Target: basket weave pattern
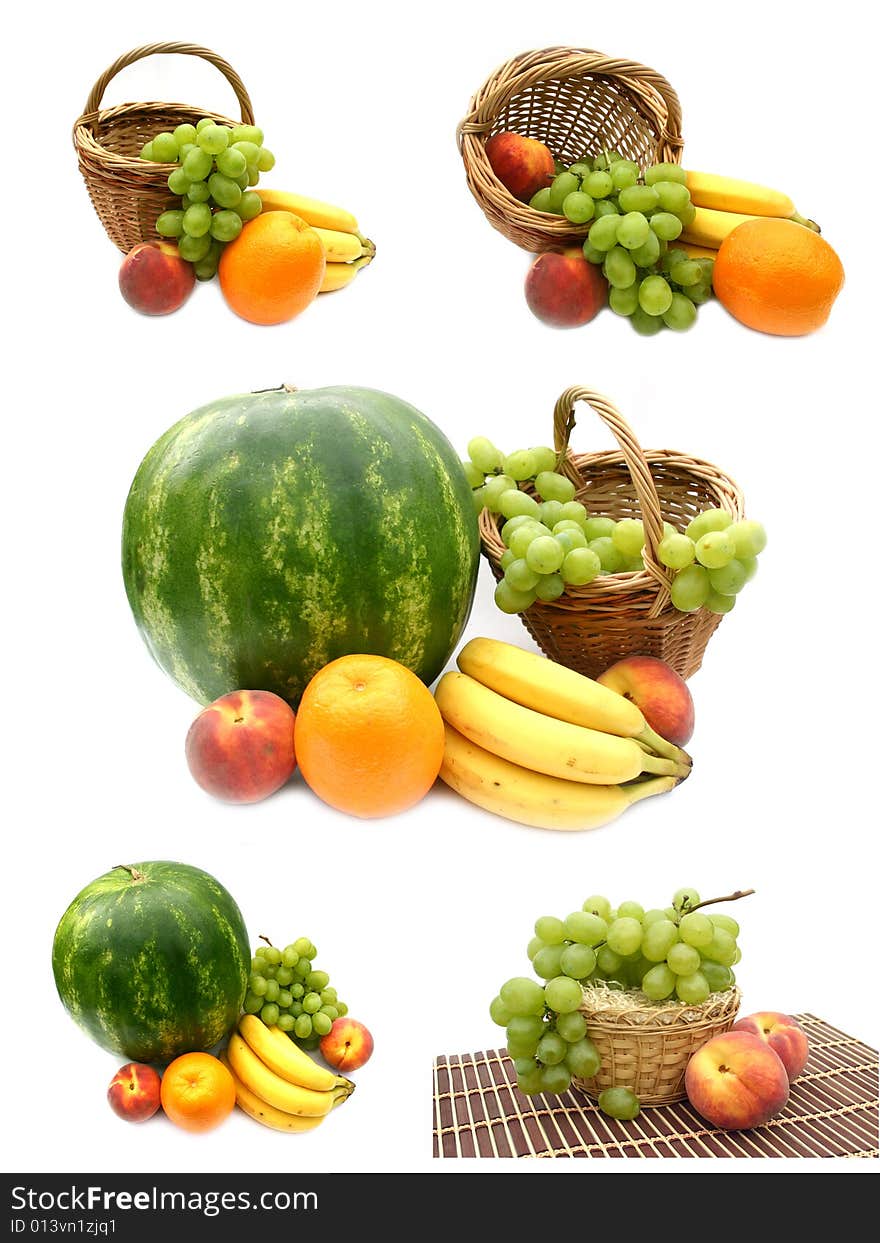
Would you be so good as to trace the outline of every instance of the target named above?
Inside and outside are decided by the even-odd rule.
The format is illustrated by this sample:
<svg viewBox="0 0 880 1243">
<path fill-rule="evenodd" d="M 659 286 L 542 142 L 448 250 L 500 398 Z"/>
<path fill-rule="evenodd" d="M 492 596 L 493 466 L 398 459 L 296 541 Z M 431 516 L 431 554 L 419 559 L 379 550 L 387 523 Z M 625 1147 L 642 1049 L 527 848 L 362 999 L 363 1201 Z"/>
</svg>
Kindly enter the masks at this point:
<svg viewBox="0 0 880 1243">
<path fill-rule="evenodd" d="M 544 142 L 558 159 L 567 164 L 611 148 L 642 166 L 658 161 L 679 162 L 683 146 L 680 103 L 674 90 L 662 75 L 638 63 L 609 57 L 588 49 L 555 47 L 516 56 L 495 71 L 472 98 L 467 116 L 459 124 L 457 134 L 469 187 L 492 225 L 517 245 L 534 252 L 582 244 L 590 225 L 575 225 L 564 219 L 537 212 L 513 197 L 493 173 L 485 152 L 486 140 L 497 132 L 512 131 Z"/>
<path fill-rule="evenodd" d="M 731 1030 L 741 1001 L 740 991 L 734 988 L 713 995 L 702 1005 L 651 1006 L 617 1009 L 610 1003 L 597 1009 L 586 999 L 581 1008 L 587 1023 L 588 1035 L 595 1045 L 601 1058 L 601 1067 L 595 1077 L 573 1081 L 573 1086 L 595 1099 L 607 1087 L 631 1088 L 643 1106 L 671 1103 L 685 1098 L 684 1075 L 690 1056 L 711 1038 Z"/>
<path fill-rule="evenodd" d="M 559 468 L 575 485 L 577 498 L 592 516 L 607 516 L 613 519 L 642 518 L 645 530 L 644 571 L 602 575 L 583 587 L 567 587 L 564 595 L 551 603 L 537 602 L 519 616 L 537 643 L 550 659 L 594 678 L 618 660 L 634 654 L 652 655 L 671 665 L 685 679 L 699 669 L 705 649 L 722 618 L 704 608 L 685 614 L 672 607 L 668 593 L 674 573 L 660 564 L 656 554 L 665 519 L 682 532 L 693 517 L 710 506 L 728 510 L 736 521 L 744 517 L 744 498 L 736 483 L 711 464 L 670 449 L 643 451 L 622 415 L 608 399 L 583 387 L 571 387 L 561 395 L 554 410 L 554 444 L 562 459 Z M 585 401 L 615 435 L 620 450 L 576 455 L 569 450 L 576 401 Z M 503 576 L 499 562 L 504 550 L 498 517 L 484 508 L 479 519 L 482 549 L 497 580 Z"/>
<path fill-rule="evenodd" d="M 242 123 L 254 124 L 253 108 L 242 81 L 227 62 L 206 48 L 187 43 L 157 43 L 141 46 L 119 57 L 97 80 L 72 131 L 78 161 L 91 201 L 110 239 L 124 254 L 141 241 L 156 240 L 155 222 L 162 212 L 180 203 L 168 190 L 167 178 L 177 165 L 148 162 L 138 158 L 143 145 L 160 132 L 205 116 L 230 127 L 238 123 L 217 113 L 182 104 L 154 102 L 124 104 L 102 109 L 100 105 L 108 84 L 123 68 L 149 55 L 170 53 L 199 56 L 215 66 L 228 80 L 240 105 Z"/>
</svg>

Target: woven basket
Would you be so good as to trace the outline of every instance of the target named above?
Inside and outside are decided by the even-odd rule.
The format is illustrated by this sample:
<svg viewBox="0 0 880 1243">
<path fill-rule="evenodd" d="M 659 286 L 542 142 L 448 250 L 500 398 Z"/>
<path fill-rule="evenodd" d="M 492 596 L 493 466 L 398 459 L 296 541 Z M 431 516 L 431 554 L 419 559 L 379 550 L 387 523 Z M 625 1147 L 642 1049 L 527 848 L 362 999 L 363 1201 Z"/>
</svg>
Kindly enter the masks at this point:
<svg viewBox="0 0 880 1243">
<path fill-rule="evenodd" d="M 663 75 L 637 63 L 607 57 L 593 50 L 556 47 L 516 56 L 495 71 L 472 98 L 468 115 L 459 123 L 457 135 L 470 189 L 492 225 L 516 244 L 533 253 L 582 244 L 589 227 L 535 211 L 511 195 L 494 174 L 485 153 L 485 143 L 495 132 L 510 131 L 545 142 L 556 158 L 567 164 L 611 148 L 644 167 L 652 162 L 680 162 L 683 145 L 680 101 Z"/>
<path fill-rule="evenodd" d="M 707 644 L 722 618 L 704 608 L 691 613 L 680 612 L 670 603 L 669 588 L 674 574 L 659 563 L 656 555 L 665 519 L 682 532 L 694 516 L 708 507 L 726 508 L 736 521 L 744 517 L 744 497 L 735 482 L 710 463 L 670 450 L 643 451 L 622 415 L 608 399 L 584 387 L 571 387 L 561 395 L 554 410 L 554 444 L 563 457 L 559 468 L 576 486 L 576 496 L 593 516 L 642 519 L 645 527 L 644 571 L 602 575 L 583 587 L 567 587 L 564 595 L 551 603 L 537 602 L 519 616 L 541 649 L 551 659 L 593 678 L 624 657 L 638 654 L 654 656 L 671 665 L 685 679 L 698 670 Z M 621 449 L 574 456 L 568 442 L 575 424 L 574 407 L 579 399 L 587 402 L 613 433 Z M 498 517 L 484 508 L 479 519 L 482 549 L 497 580 L 504 575 L 499 563 L 504 550 Z"/>
<path fill-rule="evenodd" d="M 140 148 L 162 130 L 173 130 L 177 125 L 207 117 L 229 126 L 239 122 L 201 108 L 173 103 L 129 103 L 101 109 L 100 104 L 109 82 L 125 67 L 149 55 L 169 53 L 198 56 L 213 64 L 228 80 L 239 102 L 243 124 L 254 124 L 251 101 L 238 75 L 224 59 L 207 49 L 193 44 L 172 42 L 143 45 L 121 56 L 98 78 L 72 131 L 79 165 L 92 202 L 110 239 L 125 253 L 140 242 L 156 239 L 155 222 L 161 213 L 179 202 L 168 189 L 167 179 L 176 166 L 139 160 Z"/>
<path fill-rule="evenodd" d="M 731 1030 L 742 998 L 736 987 L 713 995 L 702 1005 L 667 1004 L 632 1007 L 615 1007 L 613 991 L 607 990 L 608 999 L 597 1006 L 588 1000 L 591 994 L 587 993 L 581 1009 L 587 1023 L 588 1035 L 601 1055 L 601 1068 L 595 1077 L 573 1081 L 573 1086 L 595 1098 L 608 1087 L 624 1087 L 633 1091 L 643 1106 L 671 1103 L 685 1098 L 684 1075 L 690 1056 L 710 1038 Z"/>
</svg>

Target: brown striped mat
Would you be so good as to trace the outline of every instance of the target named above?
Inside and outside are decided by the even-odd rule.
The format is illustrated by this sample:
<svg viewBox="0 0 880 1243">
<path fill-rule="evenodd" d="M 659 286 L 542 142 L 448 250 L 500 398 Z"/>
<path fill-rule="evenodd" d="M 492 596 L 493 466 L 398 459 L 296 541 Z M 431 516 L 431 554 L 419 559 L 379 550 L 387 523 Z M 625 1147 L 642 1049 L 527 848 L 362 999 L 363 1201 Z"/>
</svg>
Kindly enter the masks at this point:
<svg viewBox="0 0 880 1243">
<path fill-rule="evenodd" d="M 622 1122 L 605 1117 L 585 1094 L 569 1091 L 559 1096 L 526 1097 L 515 1090 L 515 1070 L 506 1052 L 493 1051 L 437 1057 L 434 1066 L 434 1157 L 441 1157 L 761 1157 L 878 1157 L 878 1056 L 876 1051 L 810 1014 L 796 1016 L 806 1031 L 811 1045 L 807 1066 L 796 1082 L 785 1110 L 765 1125 L 748 1131 L 722 1131 L 708 1126 L 687 1102 L 644 1109 L 634 1121 Z"/>
</svg>

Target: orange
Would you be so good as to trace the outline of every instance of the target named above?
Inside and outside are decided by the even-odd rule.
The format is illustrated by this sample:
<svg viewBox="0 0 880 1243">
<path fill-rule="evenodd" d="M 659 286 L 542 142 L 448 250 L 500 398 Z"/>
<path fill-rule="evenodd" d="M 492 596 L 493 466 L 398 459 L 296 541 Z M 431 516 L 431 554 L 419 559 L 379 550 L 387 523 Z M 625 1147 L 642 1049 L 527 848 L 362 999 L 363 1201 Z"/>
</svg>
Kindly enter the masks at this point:
<svg viewBox="0 0 880 1243">
<path fill-rule="evenodd" d="M 415 804 L 427 793 L 438 775 L 444 752 L 444 729 L 440 712 L 429 690 L 409 669 L 390 659 L 374 655 L 347 655 L 326 665 L 309 681 L 296 715 L 295 746 L 301 773 L 312 790 L 330 806 L 358 817 L 371 818 L 396 814 Z"/>
<path fill-rule="evenodd" d="M 713 286 L 717 297 L 733 316 L 751 328 L 770 334 L 794 336 L 812 332 L 827 321 L 833 303 L 844 283 L 844 272 L 840 259 L 830 245 L 816 232 L 792 221 L 767 217 L 749 220 L 738 226 L 723 242 L 715 260 Z"/>
<path fill-rule="evenodd" d="M 320 290 L 326 266 L 323 246 L 318 235 L 305 221 L 287 211 L 264 212 L 245 224 L 236 239 L 224 247 L 218 269 L 221 289 L 231 309 L 250 322 L 263 325 L 277 324 L 292 319 L 312 302 Z"/>
<path fill-rule="evenodd" d="M 171 1121 L 183 1129 L 194 1132 L 208 1131 L 219 1125 L 231 1112 L 235 1104 L 235 1084 L 229 1070 L 214 1056 L 202 1052 L 192 1052 L 180 1056 L 168 1066 L 162 1077 L 160 1095 L 162 1108 Z"/>
</svg>

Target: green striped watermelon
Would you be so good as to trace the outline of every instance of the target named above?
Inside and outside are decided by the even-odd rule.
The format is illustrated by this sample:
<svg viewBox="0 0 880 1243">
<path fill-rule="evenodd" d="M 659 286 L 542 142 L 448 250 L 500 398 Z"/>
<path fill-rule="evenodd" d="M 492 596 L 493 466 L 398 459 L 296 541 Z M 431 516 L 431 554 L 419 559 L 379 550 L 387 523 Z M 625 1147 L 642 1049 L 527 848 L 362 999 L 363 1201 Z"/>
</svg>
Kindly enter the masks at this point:
<svg viewBox="0 0 880 1243">
<path fill-rule="evenodd" d="M 350 653 L 378 654 L 402 662 L 428 684 L 438 676 L 462 633 L 471 608 L 478 565 L 479 539 L 471 492 L 457 454 L 440 430 L 416 409 L 397 398 L 371 389 L 337 387 L 308 391 L 274 391 L 225 398 L 190 413 L 161 437 L 142 461 L 127 499 L 123 527 L 123 577 L 132 611 L 154 659 L 193 698 L 206 703 L 238 688 L 274 691 L 296 706 L 309 679 L 326 663 Z"/>
<path fill-rule="evenodd" d="M 58 924 L 53 945 L 53 971 L 60 998 L 73 1019 L 102 1047 L 140 1062 L 167 1062 L 183 1052 L 209 1050 L 235 1026 L 241 1010 L 250 966 L 249 942 L 242 915 L 229 893 L 210 874 L 188 865 L 163 860 L 114 868 L 85 887 L 71 903 Z"/>
</svg>

